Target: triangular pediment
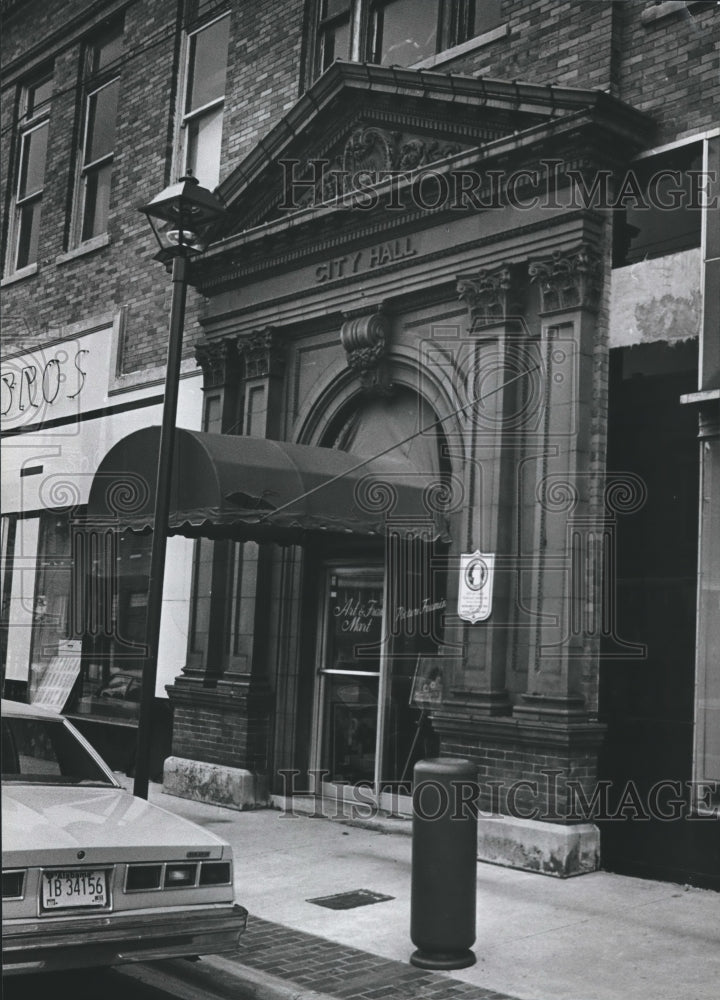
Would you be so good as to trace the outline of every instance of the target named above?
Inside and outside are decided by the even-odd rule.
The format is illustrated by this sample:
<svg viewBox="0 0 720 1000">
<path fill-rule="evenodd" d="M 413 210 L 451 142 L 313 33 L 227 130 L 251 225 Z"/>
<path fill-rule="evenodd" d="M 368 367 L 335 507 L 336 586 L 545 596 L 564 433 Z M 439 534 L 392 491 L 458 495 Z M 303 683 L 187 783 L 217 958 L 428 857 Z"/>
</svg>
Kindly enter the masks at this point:
<svg viewBox="0 0 720 1000">
<path fill-rule="evenodd" d="M 602 92 L 573 89 L 338 61 L 308 90 L 219 187 L 217 192 L 228 208 L 224 229 L 216 235 L 222 242 L 259 227 L 298 221 L 298 214 L 320 205 L 330 207 L 349 190 L 368 189 L 381 175 L 413 173 L 494 148 L 508 140 L 589 115 L 617 123 L 617 129 L 629 137 L 647 132 L 648 118 Z"/>
</svg>

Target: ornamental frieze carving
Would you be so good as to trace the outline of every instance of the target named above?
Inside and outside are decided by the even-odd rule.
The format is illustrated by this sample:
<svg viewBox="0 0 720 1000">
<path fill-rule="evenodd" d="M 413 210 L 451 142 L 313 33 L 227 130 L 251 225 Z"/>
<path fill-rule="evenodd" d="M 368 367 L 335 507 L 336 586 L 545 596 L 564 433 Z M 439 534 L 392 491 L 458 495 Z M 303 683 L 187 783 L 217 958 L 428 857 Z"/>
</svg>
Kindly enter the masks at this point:
<svg viewBox="0 0 720 1000">
<path fill-rule="evenodd" d="M 386 359 L 389 339 L 389 324 L 387 318 L 381 311 L 362 316 L 346 319 L 341 328 L 340 341 L 346 352 L 348 366 L 359 378 L 364 389 L 371 392 L 388 393 L 391 388 Z"/>
<path fill-rule="evenodd" d="M 555 251 L 550 258 L 529 263 L 529 273 L 531 281 L 537 284 L 541 298 L 541 312 L 546 313 L 565 309 L 582 308 L 596 309 L 599 303 L 602 284 L 602 262 L 600 256 L 585 243 L 577 249 L 569 252 Z"/>
<path fill-rule="evenodd" d="M 195 347 L 195 357 L 202 370 L 203 376 L 203 389 L 206 390 L 218 388 L 236 379 L 239 366 L 239 360 L 236 341 L 234 338 L 215 341 L 200 342 Z"/>
<path fill-rule="evenodd" d="M 253 331 L 250 335 L 238 339 L 237 344 L 238 355 L 245 361 L 245 378 L 270 377 L 281 377 L 284 373 L 286 362 L 286 346 L 275 329 L 271 327 L 267 327 Z"/>
<path fill-rule="evenodd" d="M 519 269 L 516 265 L 503 264 L 495 268 L 483 270 L 472 276 L 464 276 L 457 280 L 457 291 L 459 299 L 467 304 L 471 317 L 473 330 L 486 326 L 495 325 L 520 316 L 522 311 L 522 293 Z"/>
<path fill-rule="evenodd" d="M 354 129 L 340 152 L 326 159 L 312 160 L 299 166 L 295 175 L 298 189 L 302 188 L 302 194 L 297 200 L 297 207 L 330 202 L 353 190 L 382 182 L 390 172 L 407 172 L 420 169 L 452 156 L 472 146 L 426 136 L 422 137 L 401 131 L 396 131 L 368 125 Z"/>
</svg>

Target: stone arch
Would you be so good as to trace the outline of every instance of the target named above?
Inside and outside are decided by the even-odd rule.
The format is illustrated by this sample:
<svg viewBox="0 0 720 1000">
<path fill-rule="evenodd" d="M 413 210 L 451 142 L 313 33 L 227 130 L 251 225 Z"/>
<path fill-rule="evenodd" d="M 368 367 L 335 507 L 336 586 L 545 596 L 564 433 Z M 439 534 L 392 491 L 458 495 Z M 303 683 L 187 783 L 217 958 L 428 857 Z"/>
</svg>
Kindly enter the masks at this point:
<svg viewBox="0 0 720 1000">
<path fill-rule="evenodd" d="M 460 474 L 464 463 L 467 444 L 466 425 L 458 408 L 463 405 L 449 378 L 443 378 L 419 365 L 408 348 L 391 352 L 388 357 L 393 389 L 413 392 L 431 414 L 430 421 L 446 416 L 439 426 L 445 440 L 452 443 L 449 453 L 449 472 Z M 320 391 L 301 409 L 296 422 L 293 441 L 304 444 L 326 444 L 334 426 L 342 419 L 342 414 L 370 397 L 362 388 L 353 372 L 344 367 L 339 373 L 334 365 L 327 373 L 327 381 Z M 452 370 L 459 386 L 460 380 L 458 370 Z"/>
</svg>

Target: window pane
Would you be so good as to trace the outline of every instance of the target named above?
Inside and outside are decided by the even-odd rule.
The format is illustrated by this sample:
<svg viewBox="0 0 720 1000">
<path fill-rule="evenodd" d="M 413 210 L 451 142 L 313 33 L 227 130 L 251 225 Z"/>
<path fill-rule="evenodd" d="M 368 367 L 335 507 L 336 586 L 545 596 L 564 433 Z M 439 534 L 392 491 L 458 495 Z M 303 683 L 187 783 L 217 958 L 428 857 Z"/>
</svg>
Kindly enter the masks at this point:
<svg viewBox="0 0 720 1000">
<path fill-rule="evenodd" d="M 88 116 L 85 160 L 86 164 L 91 163 L 113 152 L 116 126 L 119 80 L 118 79 L 90 95 L 88 99 Z"/>
<path fill-rule="evenodd" d="M 102 70 L 119 59 L 122 54 L 122 31 L 118 28 L 116 28 L 101 38 L 92 46 L 90 54 L 90 60 L 91 72 L 95 73 Z"/>
<path fill-rule="evenodd" d="M 22 206 L 19 211 L 18 227 L 19 225 L 16 269 L 22 268 L 38 260 L 39 233 L 41 212 L 41 201 L 39 198 Z"/>
<path fill-rule="evenodd" d="M 112 165 L 108 163 L 87 173 L 85 177 L 85 199 L 81 237 L 83 241 L 90 239 L 107 231 Z"/>
<path fill-rule="evenodd" d="M 347 679 L 331 675 L 326 680 L 325 700 L 323 725 L 324 739 L 322 766 L 329 771 L 329 777 L 332 782 L 349 783 L 370 782 L 374 781 L 378 707 L 378 682 L 377 678 L 351 677 Z"/>
<path fill-rule="evenodd" d="M 654 258 L 699 246 L 701 238 L 701 209 L 688 171 L 700 171 L 702 167 L 702 144 L 696 143 L 639 162 L 623 180 L 624 204 L 615 213 L 613 240 L 613 266 L 617 267 L 643 260 Z M 644 199 L 645 207 L 638 199 Z"/>
<path fill-rule="evenodd" d="M 438 0 L 395 0 L 383 8 L 381 13 L 380 52 L 375 54 L 379 62 L 386 65 L 395 65 L 408 66 L 435 54 L 437 40 Z"/>
<path fill-rule="evenodd" d="M 475 0 L 475 9 L 474 26 L 471 24 L 471 31 L 469 37 L 477 36 L 498 26 L 501 22 L 501 4 L 502 0 Z M 459 42 L 464 39 L 458 39 Z"/>
<path fill-rule="evenodd" d="M 189 121 L 188 127 L 186 168 L 190 170 L 203 186 L 211 190 L 218 185 L 222 130 L 223 110 L 220 108 Z"/>
<path fill-rule="evenodd" d="M 321 70 L 323 71 L 336 59 L 349 59 L 349 48 L 350 30 L 349 21 L 335 26 L 324 31 L 322 42 L 322 61 Z"/>
<path fill-rule="evenodd" d="M 68 785 L 94 783 L 110 786 L 110 780 L 70 729 L 60 721 L 7 717 L 2 719 L 2 741 L 3 755 L 2 776 L 4 781 L 47 783 Z"/>
<path fill-rule="evenodd" d="M 192 36 L 190 52 L 190 76 L 186 107 L 186 111 L 190 112 L 224 96 L 226 79 L 229 26 L 229 17 L 225 17 Z"/>
<path fill-rule="evenodd" d="M 48 110 L 45 106 L 51 97 L 52 89 L 52 76 L 32 86 L 28 87 L 27 97 L 26 112 L 27 116 L 30 117 L 39 112 Z"/>
<path fill-rule="evenodd" d="M 22 143 L 21 163 L 18 190 L 18 199 L 22 200 L 28 196 L 39 192 L 43 190 L 47 151 L 48 129 L 47 122 L 23 136 Z"/>
<path fill-rule="evenodd" d="M 380 647 L 382 635 L 383 603 L 383 584 L 377 572 L 366 579 L 358 574 L 354 577 L 348 572 L 332 574 L 328 600 L 327 618 L 328 624 L 325 669 L 360 671 L 379 671 Z"/>
<path fill-rule="evenodd" d="M 321 13 L 321 20 L 335 17 L 341 14 L 347 14 L 349 10 L 350 6 L 349 0 L 324 0 Z"/>
</svg>

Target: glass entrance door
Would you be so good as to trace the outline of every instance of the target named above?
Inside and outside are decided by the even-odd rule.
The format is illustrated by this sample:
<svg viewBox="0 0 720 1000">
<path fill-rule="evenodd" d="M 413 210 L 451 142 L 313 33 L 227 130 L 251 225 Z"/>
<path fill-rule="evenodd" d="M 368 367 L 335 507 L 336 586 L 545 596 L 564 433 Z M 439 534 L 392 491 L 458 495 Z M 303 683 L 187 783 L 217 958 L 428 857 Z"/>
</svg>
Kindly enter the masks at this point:
<svg viewBox="0 0 720 1000">
<path fill-rule="evenodd" d="M 334 786 L 353 786 L 362 782 L 375 782 L 379 727 L 380 684 L 383 658 L 382 653 L 384 596 L 382 566 L 372 567 L 331 567 L 327 573 L 322 627 L 316 732 L 319 769 L 327 771 L 327 779 Z"/>
<path fill-rule="evenodd" d="M 353 790 L 360 784 L 371 790 L 379 806 L 395 808 L 399 796 L 409 795 L 414 761 L 432 754 L 432 732 L 426 712 L 411 696 L 422 649 L 414 634 L 397 634 L 388 619 L 388 589 L 382 564 L 371 566 L 334 565 L 327 568 L 321 612 L 314 735 L 313 768 L 324 776 L 315 791 L 329 797 L 353 800 Z M 390 595 L 398 619 L 397 595 Z"/>
</svg>

